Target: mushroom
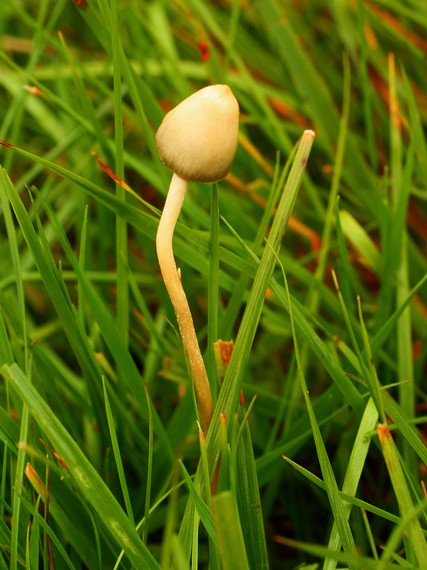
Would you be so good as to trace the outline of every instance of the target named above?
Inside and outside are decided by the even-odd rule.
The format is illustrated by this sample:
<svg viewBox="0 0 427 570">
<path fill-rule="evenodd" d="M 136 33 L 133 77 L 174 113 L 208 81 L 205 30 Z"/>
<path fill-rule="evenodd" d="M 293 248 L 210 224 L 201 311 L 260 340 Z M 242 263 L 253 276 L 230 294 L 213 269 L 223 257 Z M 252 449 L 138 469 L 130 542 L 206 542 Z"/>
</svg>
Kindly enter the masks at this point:
<svg viewBox="0 0 427 570">
<path fill-rule="evenodd" d="M 174 308 L 182 340 L 199 405 L 202 428 L 207 432 L 213 411 L 213 405 L 209 381 L 195 331 L 192 316 L 173 254 L 172 241 L 175 225 L 181 209 L 189 181 L 206 182 L 217 182 L 227 175 L 235 155 L 238 137 L 239 109 L 237 101 L 228 85 L 214 85 L 203 88 L 187 98 L 165 116 L 156 134 L 156 145 L 161 159 L 173 171 L 173 175 L 156 236 L 156 247 L 159 264 L 164 282 Z"/>
</svg>

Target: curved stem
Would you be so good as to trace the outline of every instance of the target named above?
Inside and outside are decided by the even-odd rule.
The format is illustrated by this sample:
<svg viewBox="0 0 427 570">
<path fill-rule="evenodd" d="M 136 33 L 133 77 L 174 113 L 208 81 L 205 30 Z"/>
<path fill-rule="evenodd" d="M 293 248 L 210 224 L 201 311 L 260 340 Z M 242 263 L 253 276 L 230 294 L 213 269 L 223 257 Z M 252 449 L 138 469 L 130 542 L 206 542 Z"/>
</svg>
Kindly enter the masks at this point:
<svg viewBox="0 0 427 570">
<path fill-rule="evenodd" d="M 156 235 L 156 246 L 158 259 L 163 279 L 175 311 L 180 332 L 192 378 L 195 386 L 200 412 L 201 424 L 206 433 L 212 416 L 213 406 L 211 392 L 206 370 L 196 335 L 192 317 L 188 303 L 181 281 L 180 275 L 177 269 L 173 253 L 172 240 L 176 222 L 180 212 L 185 195 L 188 183 L 174 173 L 172 179 Z"/>
</svg>

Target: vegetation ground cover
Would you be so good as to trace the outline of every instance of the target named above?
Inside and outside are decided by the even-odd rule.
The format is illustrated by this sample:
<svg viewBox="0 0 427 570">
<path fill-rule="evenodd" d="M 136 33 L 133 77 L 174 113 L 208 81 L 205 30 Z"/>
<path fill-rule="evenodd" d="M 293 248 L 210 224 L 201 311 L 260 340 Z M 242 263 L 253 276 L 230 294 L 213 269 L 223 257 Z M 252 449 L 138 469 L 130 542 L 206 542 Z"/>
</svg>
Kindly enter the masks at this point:
<svg viewBox="0 0 427 570">
<path fill-rule="evenodd" d="M 0 373 L 0 568 L 338 568 L 423 568 L 426 558 L 426 478 L 427 240 L 426 54 L 427 8 L 419 1 L 380 0 L 351 2 L 152 0 L 4 0 L 0 9 Z M 228 83 L 240 104 L 239 147 L 229 175 L 216 185 L 191 183 L 177 227 L 174 246 L 210 380 L 216 410 L 207 435 L 199 430 L 197 409 L 174 312 L 161 278 L 155 251 L 155 236 L 171 174 L 158 157 L 153 139 L 165 113 L 201 86 Z M 309 149 L 298 141 L 310 129 L 317 135 Z"/>
</svg>

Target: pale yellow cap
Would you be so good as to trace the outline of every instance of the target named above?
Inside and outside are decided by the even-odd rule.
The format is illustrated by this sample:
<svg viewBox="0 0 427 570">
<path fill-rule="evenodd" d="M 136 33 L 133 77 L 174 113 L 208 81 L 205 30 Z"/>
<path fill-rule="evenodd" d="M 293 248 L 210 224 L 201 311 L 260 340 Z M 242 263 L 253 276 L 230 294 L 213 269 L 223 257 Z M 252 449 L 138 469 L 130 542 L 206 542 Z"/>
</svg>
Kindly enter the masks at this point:
<svg viewBox="0 0 427 570">
<path fill-rule="evenodd" d="M 160 157 L 164 163 L 183 179 L 188 181 L 215 182 L 225 177 L 229 171 L 237 148 L 239 121 L 239 108 L 237 100 L 228 86 L 219 84 L 206 87 L 191 95 L 166 114 L 157 132 L 155 141 Z"/>
</svg>

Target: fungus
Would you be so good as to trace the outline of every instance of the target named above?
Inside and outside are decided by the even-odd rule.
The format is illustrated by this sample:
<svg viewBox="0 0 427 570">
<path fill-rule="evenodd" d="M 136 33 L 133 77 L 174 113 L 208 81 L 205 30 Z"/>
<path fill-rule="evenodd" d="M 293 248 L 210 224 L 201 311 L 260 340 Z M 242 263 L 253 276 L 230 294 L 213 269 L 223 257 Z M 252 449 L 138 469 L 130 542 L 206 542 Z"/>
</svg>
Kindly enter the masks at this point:
<svg viewBox="0 0 427 570">
<path fill-rule="evenodd" d="M 231 90 L 227 85 L 214 85 L 203 88 L 187 98 L 165 115 L 156 135 L 156 145 L 161 159 L 173 172 L 172 178 L 156 236 L 156 247 L 159 264 L 164 282 L 174 308 L 187 360 L 197 396 L 202 426 L 206 433 L 209 426 L 213 411 L 212 397 L 206 370 L 197 339 L 190 310 L 173 254 L 172 241 L 175 225 L 181 209 L 189 181 L 206 182 L 217 182 L 226 176 L 233 161 L 237 146 L 239 114 L 238 103 Z"/>
</svg>

